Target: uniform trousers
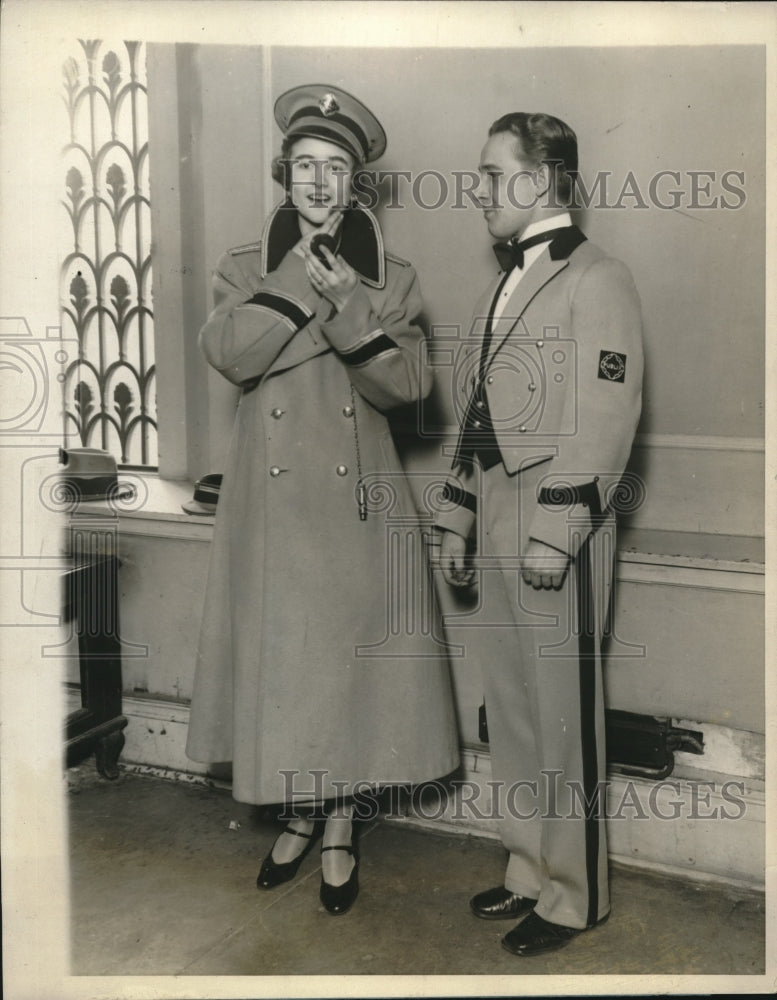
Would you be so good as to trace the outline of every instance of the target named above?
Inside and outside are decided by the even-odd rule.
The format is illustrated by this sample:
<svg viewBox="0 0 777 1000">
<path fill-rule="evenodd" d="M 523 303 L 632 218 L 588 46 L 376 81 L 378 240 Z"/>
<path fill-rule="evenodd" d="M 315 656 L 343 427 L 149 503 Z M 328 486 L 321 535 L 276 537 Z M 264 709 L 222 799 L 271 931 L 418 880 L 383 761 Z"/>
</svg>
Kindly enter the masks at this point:
<svg viewBox="0 0 777 1000">
<path fill-rule="evenodd" d="M 494 786 L 498 796 L 501 838 L 510 855 L 504 882 L 506 889 L 537 900 L 536 913 L 550 922 L 580 929 L 593 925 L 609 912 L 606 829 L 606 768 L 601 653 L 602 634 L 608 629 L 615 550 L 615 520 L 606 514 L 592 532 L 588 512 L 579 507 L 555 508 L 557 515 L 568 520 L 571 551 L 577 551 L 560 590 L 536 590 L 522 580 L 518 558 L 528 542 L 528 522 L 547 468 L 541 464 L 510 477 L 500 464 L 483 473 L 478 522 L 482 628 L 467 630 L 467 652 L 481 663 Z"/>
</svg>

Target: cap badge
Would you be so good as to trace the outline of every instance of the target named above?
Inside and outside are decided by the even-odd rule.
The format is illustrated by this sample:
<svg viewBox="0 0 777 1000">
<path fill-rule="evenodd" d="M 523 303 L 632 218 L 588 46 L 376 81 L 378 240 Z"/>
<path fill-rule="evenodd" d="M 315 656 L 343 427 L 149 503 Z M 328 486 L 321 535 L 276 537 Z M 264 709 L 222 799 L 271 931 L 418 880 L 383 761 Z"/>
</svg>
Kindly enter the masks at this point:
<svg viewBox="0 0 777 1000">
<path fill-rule="evenodd" d="M 319 107 L 322 113 L 325 117 L 329 117 L 339 111 L 340 106 L 333 93 L 328 93 L 323 96 L 319 102 Z"/>
</svg>

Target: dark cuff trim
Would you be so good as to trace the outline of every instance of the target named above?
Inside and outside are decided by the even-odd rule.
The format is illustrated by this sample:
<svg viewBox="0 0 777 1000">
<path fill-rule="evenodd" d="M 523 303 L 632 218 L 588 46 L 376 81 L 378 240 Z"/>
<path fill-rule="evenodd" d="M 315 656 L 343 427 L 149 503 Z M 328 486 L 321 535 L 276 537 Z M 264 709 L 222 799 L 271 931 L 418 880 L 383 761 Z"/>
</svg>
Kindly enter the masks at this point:
<svg viewBox="0 0 777 1000">
<path fill-rule="evenodd" d="M 264 291 L 260 291 L 245 304 L 255 305 L 269 310 L 277 314 L 283 319 L 292 323 L 296 329 L 301 329 L 309 322 L 313 314 L 291 299 L 279 294 Z"/>
<path fill-rule="evenodd" d="M 447 481 L 443 489 L 442 500 L 450 502 L 457 506 L 462 506 L 469 510 L 475 515 L 477 512 L 477 498 L 473 494 Z"/>
<path fill-rule="evenodd" d="M 338 352 L 343 361 L 352 366 L 356 366 L 361 365 L 381 354 L 391 350 L 398 350 L 399 348 L 396 342 L 384 333 L 380 333 L 366 344 L 348 352 Z"/>
</svg>

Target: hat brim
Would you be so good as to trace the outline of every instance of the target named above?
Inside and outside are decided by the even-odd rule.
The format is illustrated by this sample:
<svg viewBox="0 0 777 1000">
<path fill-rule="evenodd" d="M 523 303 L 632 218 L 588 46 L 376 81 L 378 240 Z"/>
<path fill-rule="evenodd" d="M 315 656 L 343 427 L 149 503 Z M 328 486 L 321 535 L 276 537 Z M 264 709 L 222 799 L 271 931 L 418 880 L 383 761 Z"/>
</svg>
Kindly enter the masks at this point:
<svg viewBox="0 0 777 1000">
<path fill-rule="evenodd" d="M 192 500 L 182 502 L 181 506 L 184 511 L 191 514 L 210 515 L 216 514 L 217 504 L 203 504 L 198 501 Z"/>
<path fill-rule="evenodd" d="M 136 494 L 131 484 L 118 482 L 115 473 L 106 476 L 98 475 L 68 475 L 62 477 L 61 484 L 70 494 L 74 500 L 79 501 L 105 500 L 112 501 L 130 498 Z"/>
<path fill-rule="evenodd" d="M 305 134 L 320 138 L 328 138 L 350 151 L 359 151 L 357 159 L 363 162 L 370 162 L 380 157 L 385 152 L 387 140 L 384 129 L 374 114 L 358 99 L 340 88 L 322 84 L 310 84 L 292 88 L 277 98 L 274 108 L 274 117 L 283 134 L 289 137 Z M 328 97 L 335 98 L 336 110 L 324 112 L 320 111 L 320 102 Z M 331 136 L 307 130 L 312 126 L 331 132 Z M 353 132 L 355 127 L 362 140 Z"/>
<path fill-rule="evenodd" d="M 307 124 L 293 125 L 286 134 L 287 138 L 292 141 L 303 138 L 310 138 L 323 140 L 332 144 L 345 151 L 352 157 L 357 165 L 365 162 L 365 152 L 356 141 L 345 136 L 326 125 L 312 124 L 308 122 Z"/>
</svg>

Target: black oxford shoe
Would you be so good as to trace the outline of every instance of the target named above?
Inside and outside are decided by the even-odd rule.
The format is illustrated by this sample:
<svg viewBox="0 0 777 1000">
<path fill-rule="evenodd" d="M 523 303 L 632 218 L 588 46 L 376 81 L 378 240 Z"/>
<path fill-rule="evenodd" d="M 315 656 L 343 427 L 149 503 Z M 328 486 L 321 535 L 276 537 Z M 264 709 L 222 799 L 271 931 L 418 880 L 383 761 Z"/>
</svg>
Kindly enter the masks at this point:
<svg viewBox="0 0 777 1000">
<path fill-rule="evenodd" d="M 489 920 L 512 919 L 522 916 L 531 911 L 536 904 L 536 900 L 527 898 L 512 892 L 500 886 L 482 892 L 474 896 L 470 901 L 470 906 L 473 913 L 480 918 Z"/>
<path fill-rule="evenodd" d="M 527 918 L 507 934 L 502 940 L 502 946 L 508 951 L 518 956 L 532 956 L 551 952 L 562 948 L 573 938 L 584 932 L 602 924 L 608 919 L 609 913 L 596 923 L 586 928 L 573 928 L 548 922 L 532 911 Z"/>
</svg>

